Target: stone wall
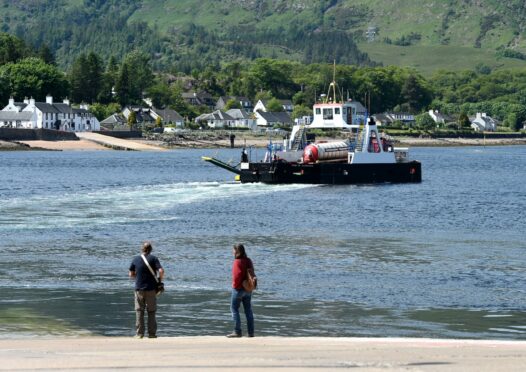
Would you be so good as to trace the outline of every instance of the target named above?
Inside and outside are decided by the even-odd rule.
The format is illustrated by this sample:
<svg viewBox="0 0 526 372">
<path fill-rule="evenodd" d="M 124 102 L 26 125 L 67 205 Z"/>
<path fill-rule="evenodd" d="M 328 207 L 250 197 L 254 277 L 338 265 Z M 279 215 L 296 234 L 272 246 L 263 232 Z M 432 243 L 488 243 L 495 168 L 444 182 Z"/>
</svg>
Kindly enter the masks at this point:
<svg viewBox="0 0 526 372">
<path fill-rule="evenodd" d="M 74 132 L 68 132 L 46 129 L 27 129 L 5 128 L 0 128 L 0 139 L 7 141 L 41 140 L 50 141 L 75 140 L 79 140 L 79 139 Z"/>
</svg>

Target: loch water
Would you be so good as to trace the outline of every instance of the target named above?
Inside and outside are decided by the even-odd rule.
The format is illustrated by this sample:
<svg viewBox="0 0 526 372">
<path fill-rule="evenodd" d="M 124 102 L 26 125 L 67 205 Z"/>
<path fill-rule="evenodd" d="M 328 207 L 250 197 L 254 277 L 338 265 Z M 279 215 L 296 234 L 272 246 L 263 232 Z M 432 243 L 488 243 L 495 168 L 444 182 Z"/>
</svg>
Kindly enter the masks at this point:
<svg viewBox="0 0 526 372">
<path fill-rule="evenodd" d="M 155 252 L 166 269 L 166 293 L 159 298 L 159 336 L 204 335 L 224 335 L 233 329 L 229 309 L 229 296 L 232 243 L 243 242 L 256 267 L 260 285 L 253 298 L 257 335 L 473 338 L 478 339 L 526 339 L 526 146 L 499 147 L 411 148 L 411 157 L 422 161 L 423 183 L 417 184 L 356 185 L 338 186 L 236 184 L 232 174 L 200 160 L 202 154 L 238 163 L 240 149 L 177 150 L 159 153 L 106 151 L 58 152 L 2 152 L 0 160 L 0 337 L 23 337 L 38 334 L 88 334 L 129 336 L 134 334 L 133 285 L 126 275 L 132 256 L 138 254 L 142 240 L 152 240 Z M 263 156 L 263 150 L 253 150 L 253 156 Z"/>
</svg>

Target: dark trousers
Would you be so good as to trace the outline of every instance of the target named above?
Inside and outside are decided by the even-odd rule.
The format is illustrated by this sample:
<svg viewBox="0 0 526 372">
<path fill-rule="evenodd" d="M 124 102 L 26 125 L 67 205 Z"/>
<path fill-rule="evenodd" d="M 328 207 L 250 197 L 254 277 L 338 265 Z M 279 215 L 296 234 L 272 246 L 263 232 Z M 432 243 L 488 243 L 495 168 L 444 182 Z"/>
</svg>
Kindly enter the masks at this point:
<svg viewBox="0 0 526 372">
<path fill-rule="evenodd" d="M 148 314 L 148 336 L 156 336 L 157 329 L 156 314 L 157 301 L 156 294 L 155 290 L 148 291 L 136 290 L 135 293 L 135 300 L 136 322 L 136 334 L 143 336 L 145 332 L 145 325 L 144 321 L 145 309 Z"/>
</svg>

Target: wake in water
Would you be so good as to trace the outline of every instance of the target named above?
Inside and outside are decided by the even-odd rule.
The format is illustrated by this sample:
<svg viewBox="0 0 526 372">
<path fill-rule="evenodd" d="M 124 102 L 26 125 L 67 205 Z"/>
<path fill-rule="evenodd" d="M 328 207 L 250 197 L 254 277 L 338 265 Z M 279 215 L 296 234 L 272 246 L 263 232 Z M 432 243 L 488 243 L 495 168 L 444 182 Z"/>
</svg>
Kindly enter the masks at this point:
<svg viewBox="0 0 526 372">
<path fill-rule="evenodd" d="M 46 229 L 61 228 L 69 228 L 81 225 L 87 227 L 98 225 L 137 223 L 144 221 L 158 221 L 177 220 L 179 216 L 168 216 L 162 213 L 179 205 L 194 203 L 201 203 L 211 200 L 234 198 L 238 199 L 268 193 L 283 192 L 312 186 L 304 185 L 286 185 L 274 186 L 262 184 L 251 184 L 203 182 L 145 185 L 130 187 L 113 187 L 85 193 L 71 193 L 48 195 L 40 195 L 27 198 L 15 198 L 3 200 L 1 204 L 0 230 Z"/>
</svg>

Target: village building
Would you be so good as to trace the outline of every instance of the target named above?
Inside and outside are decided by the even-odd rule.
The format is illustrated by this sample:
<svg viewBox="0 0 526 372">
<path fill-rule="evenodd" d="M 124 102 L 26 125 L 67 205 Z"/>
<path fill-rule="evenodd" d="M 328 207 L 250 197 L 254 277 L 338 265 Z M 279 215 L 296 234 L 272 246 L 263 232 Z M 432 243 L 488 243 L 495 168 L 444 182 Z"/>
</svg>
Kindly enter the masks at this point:
<svg viewBox="0 0 526 372">
<path fill-rule="evenodd" d="M 132 106 L 128 106 L 120 113 L 114 113 L 102 121 L 101 120 L 101 125 L 104 129 L 111 130 L 128 130 L 136 128 L 146 129 L 156 126 L 159 118 L 162 126 L 167 126 L 184 127 L 184 118 L 174 110 L 166 108 L 164 109 L 160 109 L 153 107 Z M 127 120 L 133 111 L 135 114 L 135 121 L 130 128 Z"/>
<path fill-rule="evenodd" d="M 386 112 L 384 113 L 376 114 L 372 116 L 374 120 L 377 125 L 384 125 L 386 126 L 391 125 L 396 122 L 399 122 L 403 124 L 410 125 L 414 124 L 416 120 L 414 115 L 410 113 L 402 112 Z"/>
<path fill-rule="evenodd" d="M 33 99 L 27 99 L 22 102 L 15 102 L 13 98 L 10 98 L 7 106 L 2 109 L 4 119 L 0 122 L 0 126 L 17 128 L 36 129 L 48 129 L 79 132 L 100 130 L 100 124 L 96 117 L 88 111 L 87 105 L 81 104 L 79 108 L 73 108 L 67 98 L 61 103 L 57 103 L 53 102 L 53 97 L 48 95 L 45 102 L 37 102 Z M 18 120 L 16 114 L 9 120 L 9 115 L 4 112 L 13 113 L 31 113 L 34 115 L 18 115 Z"/>
<path fill-rule="evenodd" d="M 258 100 L 258 101 L 254 107 L 253 111 L 255 112 L 259 111 L 266 112 L 268 111 L 268 104 L 269 100 Z M 291 100 L 278 100 L 281 105 L 282 106 L 284 111 L 290 113 L 294 110 L 294 106 Z"/>
<path fill-rule="evenodd" d="M 294 124 L 290 116 L 287 112 L 272 112 L 258 111 L 255 112 L 257 125 L 259 127 L 271 127 L 275 126 L 290 127 Z"/>
<path fill-rule="evenodd" d="M 234 127 L 236 119 L 231 116 L 225 112 L 220 110 L 217 110 L 211 113 L 203 114 L 195 118 L 195 122 L 201 126 L 204 124 L 210 128 L 225 128 Z"/>
<path fill-rule="evenodd" d="M 252 101 L 245 97 L 239 96 L 221 96 L 217 101 L 215 107 L 216 109 L 220 110 L 224 110 L 228 102 L 232 100 L 238 103 L 239 103 L 240 107 L 241 108 L 248 112 L 252 111 L 254 107 L 252 103 Z"/>
<path fill-rule="evenodd" d="M 206 106 L 210 108 L 214 108 L 216 103 L 212 95 L 204 91 L 199 92 L 183 92 L 181 95 L 184 100 L 189 104 L 195 106 Z"/>
<path fill-rule="evenodd" d="M 470 117 L 469 119 L 471 123 L 471 127 L 476 131 L 495 131 L 497 126 L 497 122 L 493 118 L 489 116 L 485 113 L 476 113 L 476 117 Z"/>
</svg>

